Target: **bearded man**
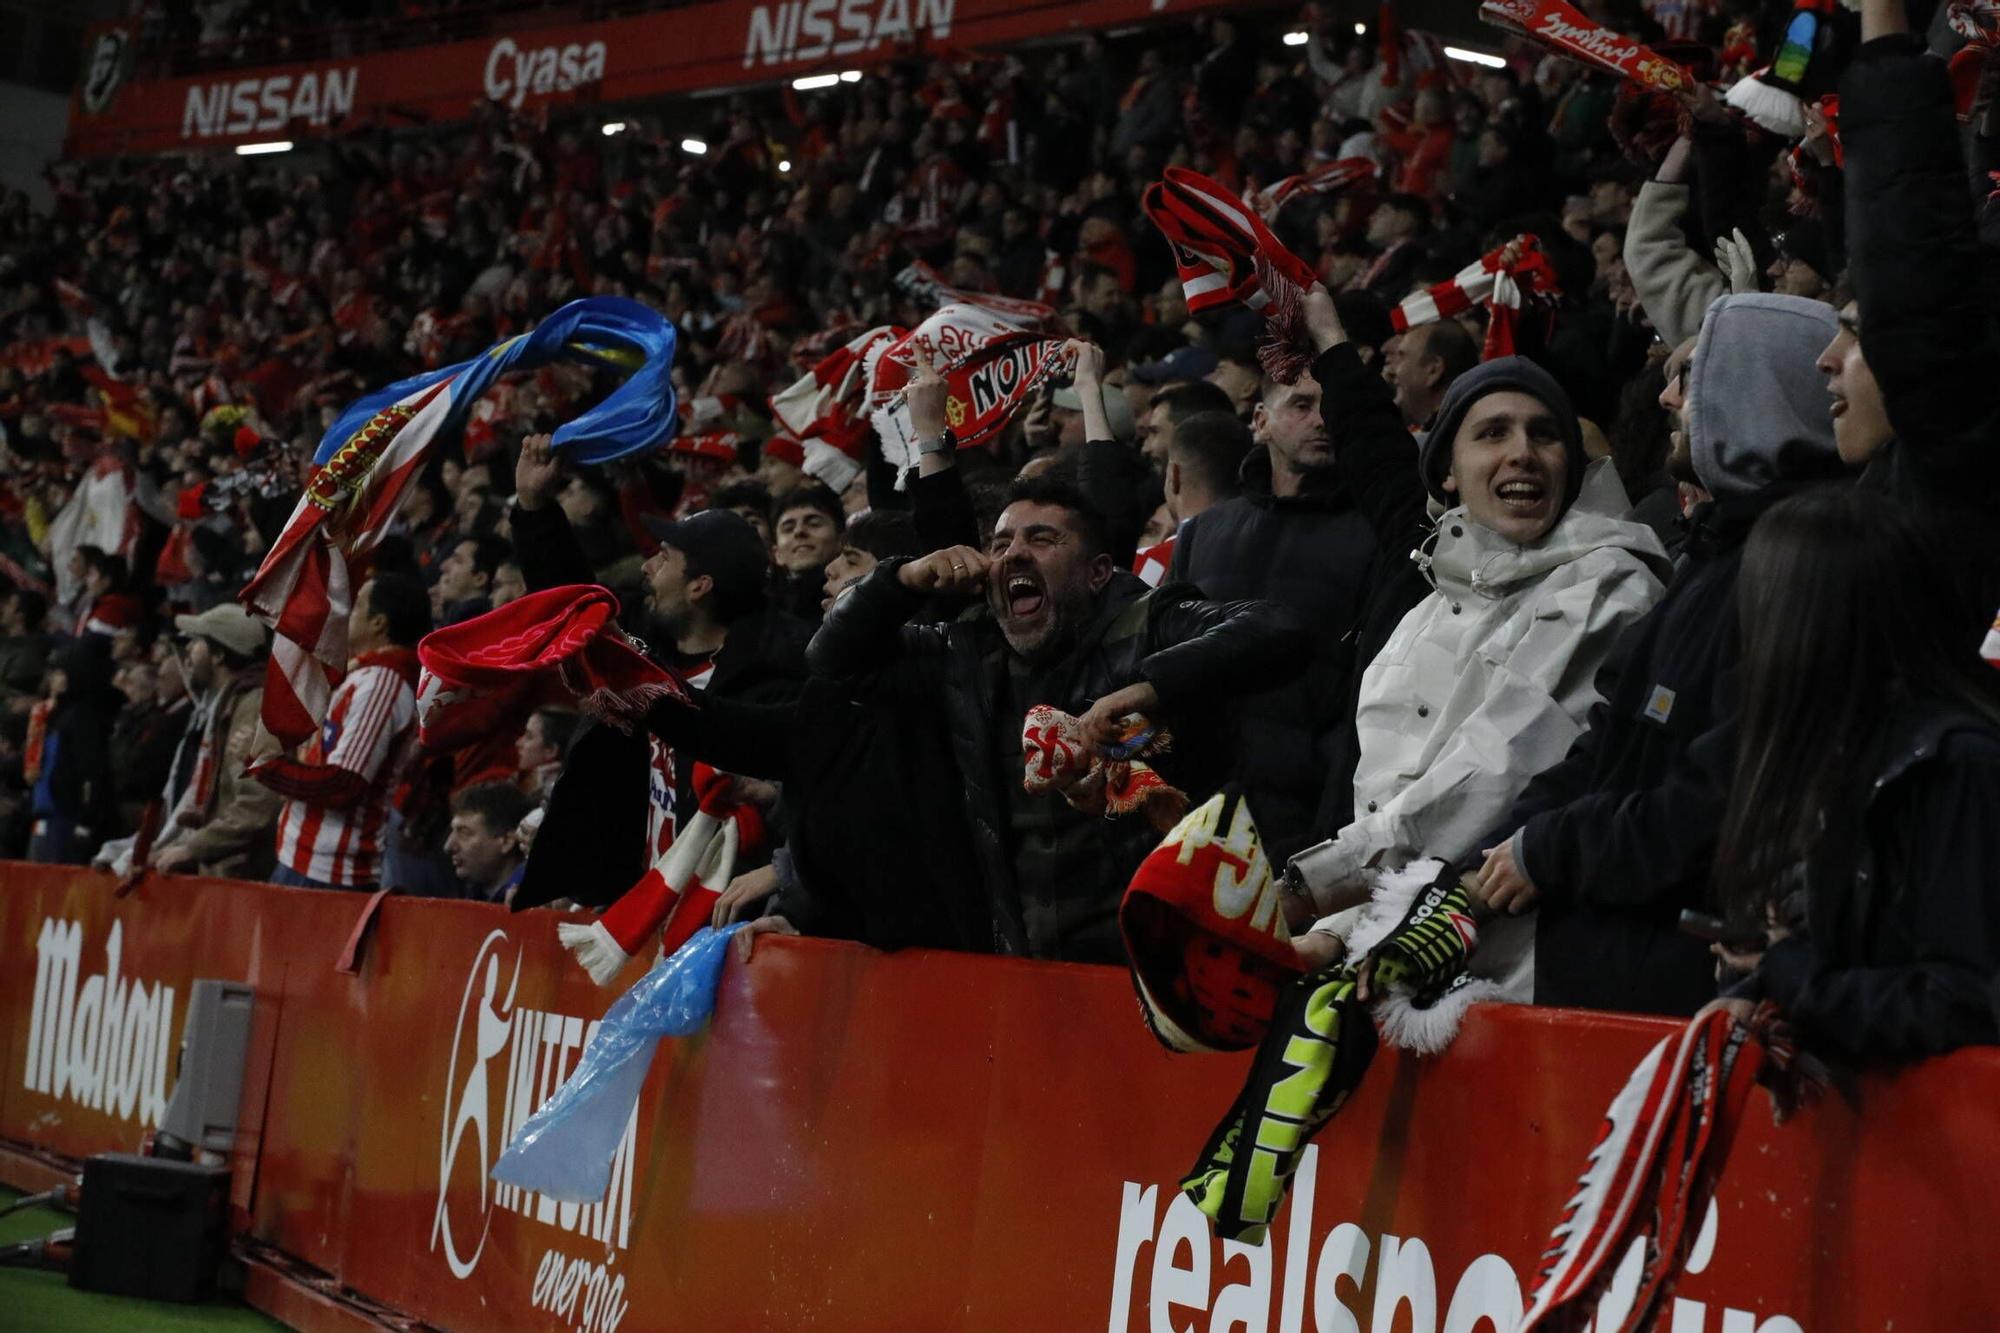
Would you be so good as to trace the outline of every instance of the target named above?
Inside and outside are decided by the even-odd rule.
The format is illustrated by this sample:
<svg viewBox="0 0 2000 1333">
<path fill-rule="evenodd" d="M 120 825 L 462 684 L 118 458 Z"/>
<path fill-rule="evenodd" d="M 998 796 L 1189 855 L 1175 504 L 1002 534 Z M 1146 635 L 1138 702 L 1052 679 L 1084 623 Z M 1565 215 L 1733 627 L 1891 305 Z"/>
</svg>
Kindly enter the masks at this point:
<svg viewBox="0 0 2000 1333">
<path fill-rule="evenodd" d="M 1209 603 L 1187 584 L 1151 590 L 1115 563 L 1100 512 L 1059 470 L 1016 482 L 983 551 L 960 545 L 914 560 L 886 559 L 833 605 L 807 653 L 811 671 L 856 689 L 936 706 L 948 720 L 960 785 L 937 798 L 962 800 L 1000 951 L 1068 961 L 1117 962 L 1124 958 L 1116 918 L 1120 896 L 1160 834 L 1142 817 L 1108 818 L 1076 809 L 1056 794 L 1029 794 L 1023 787 L 1023 728 L 1029 709 L 1043 704 L 1081 718 L 1084 740 L 1101 748 L 1117 738 L 1119 719 L 1136 712 L 1171 729 L 1172 749 L 1156 765 L 1196 806 L 1220 786 L 1231 768 L 1220 700 L 1277 683 L 1305 663 L 1305 636 L 1287 612 L 1263 602 Z M 940 624 L 906 623 L 927 599 L 955 596 L 980 599 L 989 616 Z"/>
</svg>

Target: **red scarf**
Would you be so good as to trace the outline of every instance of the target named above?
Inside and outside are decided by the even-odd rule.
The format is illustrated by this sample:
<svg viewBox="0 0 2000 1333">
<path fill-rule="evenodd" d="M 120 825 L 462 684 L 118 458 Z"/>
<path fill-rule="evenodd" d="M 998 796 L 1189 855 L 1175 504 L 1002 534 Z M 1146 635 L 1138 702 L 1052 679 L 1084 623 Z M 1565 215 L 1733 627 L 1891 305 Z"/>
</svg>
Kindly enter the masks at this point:
<svg viewBox="0 0 2000 1333">
<path fill-rule="evenodd" d="M 1645 44 L 1599 25 L 1564 0 L 1483 0 L 1478 12 L 1483 21 L 1552 48 L 1560 54 L 1643 85 L 1670 91 L 1691 90 L 1696 80 L 1685 67 L 1658 54 Z"/>
<path fill-rule="evenodd" d="M 423 668 L 417 706 L 425 748 L 445 751 L 476 741 L 541 699 L 572 697 L 584 712 L 629 733 L 652 706 L 663 698 L 687 699 L 685 684 L 676 674 L 650 661 L 624 634 L 613 619 L 619 605 L 612 594 L 599 586 L 565 586 L 531 593 L 482 615 L 427 635 L 415 652 Z"/>
</svg>

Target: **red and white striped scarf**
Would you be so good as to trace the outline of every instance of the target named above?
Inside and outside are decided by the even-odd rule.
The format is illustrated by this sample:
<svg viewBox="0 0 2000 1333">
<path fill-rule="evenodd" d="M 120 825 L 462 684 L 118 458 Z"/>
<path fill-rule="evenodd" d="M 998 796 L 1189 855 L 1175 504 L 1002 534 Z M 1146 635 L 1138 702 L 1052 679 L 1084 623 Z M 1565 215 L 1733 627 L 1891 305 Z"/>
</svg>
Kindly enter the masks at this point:
<svg viewBox="0 0 2000 1333">
<path fill-rule="evenodd" d="M 1659 1311 L 1666 1305 L 1726 1163 L 1754 1084 L 1775 1082 L 1774 1105 L 1781 1117 L 1812 1090 L 1774 1006 L 1766 1003 L 1745 1023 L 1718 1007 L 1706 1011 L 1652 1049 L 1613 1100 L 1575 1192 L 1563 1210 L 1535 1276 L 1518 1333 L 1540 1328 L 1555 1333 L 1581 1333 L 1601 1313 L 1596 1333 L 1618 1333 L 1652 1327 Z M 1615 1325 L 1599 1307 L 1628 1251 L 1639 1244 L 1644 1257 L 1633 1300 Z"/>
<path fill-rule="evenodd" d="M 1252 210 L 1214 180 L 1181 168 L 1167 168 L 1163 180 L 1147 188 L 1141 206 L 1170 243 L 1189 312 L 1194 314 L 1238 303 L 1264 316 L 1270 334 L 1260 353 L 1267 373 L 1283 382 L 1291 383 L 1310 361 L 1304 338 L 1302 303 L 1305 291 L 1318 280 L 1312 268 L 1290 252 Z"/>
<path fill-rule="evenodd" d="M 1565 56 L 1640 84 L 1668 91 L 1692 90 L 1696 82 L 1690 71 L 1637 40 L 1601 26 L 1564 0 L 1482 0 L 1478 16 L 1488 23 L 1554 49 Z"/>
<path fill-rule="evenodd" d="M 1375 183 L 1379 169 L 1374 161 L 1365 157 L 1350 157 L 1318 164 L 1305 172 L 1285 178 L 1261 194 L 1263 206 L 1259 211 L 1267 219 L 1272 218 L 1289 203 L 1304 197 L 1338 194 L 1358 186 Z M 1245 203 L 1255 203 L 1246 193 Z"/>
<path fill-rule="evenodd" d="M 1485 360 L 1514 354 L 1520 312 L 1528 298 L 1560 296 L 1560 289 L 1554 269 L 1534 237 L 1527 237 L 1519 260 L 1510 267 L 1502 264 L 1505 246 L 1486 255 L 1446 281 L 1411 296 L 1390 312 L 1392 326 L 1398 334 L 1411 328 L 1453 318 L 1479 305 L 1488 306 L 1490 315 L 1483 354 Z"/>
<path fill-rule="evenodd" d="M 1067 334 L 1066 325 L 1053 306 L 1040 302 L 1019 299 L 993 293 L 970 291 L 953 286 L 929 264 L 917 260 L 902 270 L 893 279 L 896 289 L 927 306 L 940 308 L 955 304 L 976 306 L 1024 330 L 1056 335 Z"/>
</svg>

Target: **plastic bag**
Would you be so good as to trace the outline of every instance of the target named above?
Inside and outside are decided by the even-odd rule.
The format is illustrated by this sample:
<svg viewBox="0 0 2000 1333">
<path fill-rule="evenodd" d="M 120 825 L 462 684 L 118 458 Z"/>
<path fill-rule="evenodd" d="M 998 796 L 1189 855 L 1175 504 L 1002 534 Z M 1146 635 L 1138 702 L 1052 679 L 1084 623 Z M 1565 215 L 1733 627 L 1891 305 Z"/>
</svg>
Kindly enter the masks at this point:
<svg viewBox="0 0 2000 1333">
<path fill-rule="evenodd" d="M 559 1201 L 586 1204 L 601 1201 L 608 1187 L 611 1161 L 636 1104 L 661 1036 L 688 1036 L 699 1030 L 712 1013 L 729 937 L 747 923 L 735 923 L 719 932 L 704 926 L 670 957 L 661 961 L 613 1003 L 570 1077 L 524 1125 L 493 1168 L 491 1178 L 539 1192 Z"/>
</svg>

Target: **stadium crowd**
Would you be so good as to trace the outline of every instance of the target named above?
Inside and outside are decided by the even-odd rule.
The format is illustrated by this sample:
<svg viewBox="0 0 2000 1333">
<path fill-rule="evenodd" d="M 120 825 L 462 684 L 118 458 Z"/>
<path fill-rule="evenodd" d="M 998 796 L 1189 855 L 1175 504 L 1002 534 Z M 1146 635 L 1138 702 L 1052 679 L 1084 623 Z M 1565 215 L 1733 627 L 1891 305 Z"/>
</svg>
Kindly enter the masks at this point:
<svg viewBox="0 0 2000 1333">
<path fill-rule="evenodd" d="M 1022 784 L 1022 722 L 1038 704 L 1072 715 L 1082 745 L 1112 752 L 1136 713 L 1172 726 L 1158 769 L 1195 807 L 1224 788 L 1244 793 L 1306 958 L 1338 957 L 1378 873 L 1430 856 L 1466 870 L 1517 941 L 1485 964 L 1512 999 L 1689 1014 L 1718 993 L 1776 998 L 1823 1044 L 1895 1059 L 1995 1039 L 2000 711 L 1978 649 L 2000 599 L 1990 516 L 2000 439 L 1996 345 L 2000 58 L 1974 50 L 1961 131 L 1945 66 L 1888 0 L 1826 21 L 1803 83 L 1804 134 L 1768 130 L 1710 92 L 1657 93 L 1510 39 L 1504 68 L 1444 60 L 1420 35 L 1308 10 L 1303 45 L 1233 17 L 995 57 L 894 65 L 824 92 L 720 101 L 700 156 L 644 113 L 606 134 L 595 121 L 484 108 L 463 128 L 351 132 L 301 162 L 212 158 L 56 166 L 53 210 L 0 200 L 0 853 L 53 862 L 601 908 L 635 882 L 700 808 L 751 811 L 716 919 L 865 941 L 1119 962 L 1118 900 L 1162 829 Z M 354 599 L 348 671 L 318 737 L 287 754 L 259 722 L 269 633 L 234 600 L 291 513 L 322 434 L 347 401 L 413 372 L 470 358 L 578 295 L 630 295 L 674 321 L 683 433 L 660 453 L 599 468 L 566 466 L 548 436 L 606 388 L 601 374 L 561 365 L 507 381 L 411 486 Z M 939 375 L 923 369 L 907 392 L 920 463 L 828 467 L 774 421 L 767 401 L 859 329 L 921 323 L 935 303 L 895 277 L 921 260 L 954 288 L 1053 304 L 1075 369 L 987 447 L 952 449 Z M 417 645 L 426 633 L 570 582 L 609 586 L 652 656 L 697 688 L 630 735 L 542 706 L 469 748 L 430 754 L 417 742 Z M 1240 306 L 1197 314 L 1141 197 L 1169 166 L 1193 168 L 1257 204 L 1318 277 L 1303 305 L 1305 374 L 1267 373 L 1258 318 Z M 1593 6 L 1592 14 L 1723 84 L 1764 63 L 1790 6 Z M 1561 298 L 1413 323 L 1391 313 L 1492 253 L 1543 255 Z M 1361 178 L 1277 205 L 1278 182 L 1360 159 Z M 1723 944 L 1685 933 L 1683 910 L 1723 918 Z"/>
</svg>

